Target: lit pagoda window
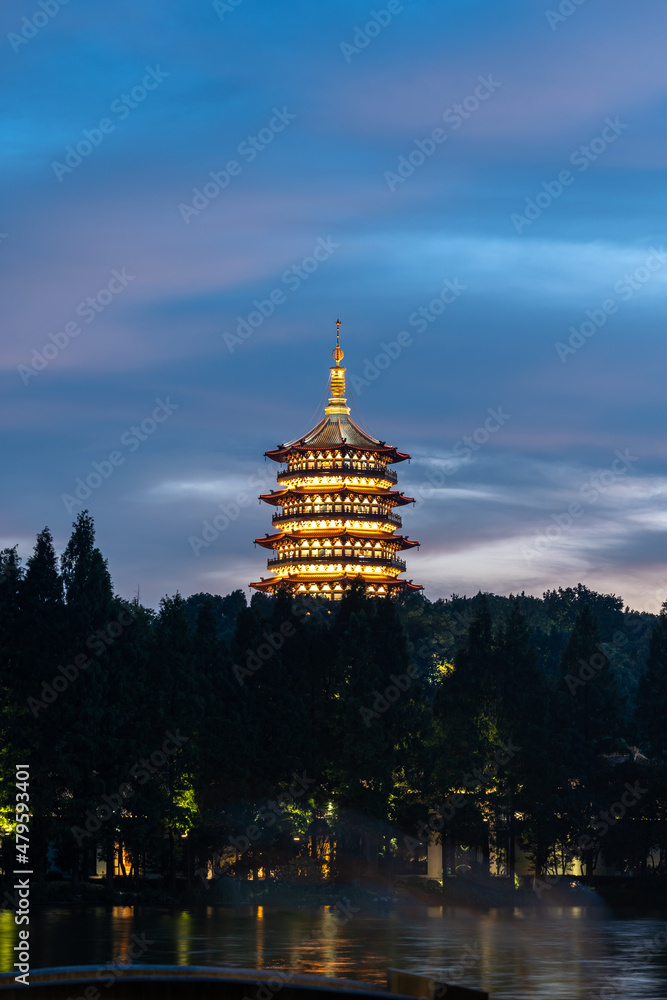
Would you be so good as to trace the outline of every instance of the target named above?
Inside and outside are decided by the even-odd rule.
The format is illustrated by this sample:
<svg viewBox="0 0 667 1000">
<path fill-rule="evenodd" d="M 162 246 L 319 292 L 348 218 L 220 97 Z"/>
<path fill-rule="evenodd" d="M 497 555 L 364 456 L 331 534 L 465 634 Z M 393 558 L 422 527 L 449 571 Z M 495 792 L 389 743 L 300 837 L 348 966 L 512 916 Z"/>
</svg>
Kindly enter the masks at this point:
<svg viewBox="0 0 667 1000">
<path fill-rule="evenodd" d="M 256 543 L 275 552 L 267 567 L 275 575 L 250 585 L 257 590 L 272 593 L 286 584 L 293 593 L 305 593 L 339 600 L 354 580 L 362 579 L 369 594 L 378 595 L 422 588 L 398 577 L 405 569 L 405 562 L 397 557 L 397 552 L 419 544 L 395 532 L 401 525 L 401 518 L 393 512 L 394 508 L 415 502 L 391 487 L 397 482 L 397 474 L 387 466 L 407 460 L 410 456 L 364 432 L 351 418 L 346 398 L 345 369 L 340 363 L 344 356 L 340 346 L 340 322 L 336 321 L 335 365 L 330 368 L 330 397 L 319 422 L 303 436 L 264 454 L 279 464 L 278 489 L 260 498 L 282 510 L 271 517 L 277 533 L 256 539 Z M 326 520 L 308 520 L 316 515 L 333 515 Z"/>
</svg>

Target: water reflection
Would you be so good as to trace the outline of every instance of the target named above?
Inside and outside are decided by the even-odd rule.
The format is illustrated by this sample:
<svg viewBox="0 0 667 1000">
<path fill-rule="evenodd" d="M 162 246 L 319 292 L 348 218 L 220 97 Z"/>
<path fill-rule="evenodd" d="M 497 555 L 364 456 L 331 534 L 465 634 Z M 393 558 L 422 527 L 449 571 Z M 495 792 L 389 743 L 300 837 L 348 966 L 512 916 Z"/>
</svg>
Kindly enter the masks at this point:
<svg viewBox="0 0 667 1000">
<path fill-rule="evenodd" d="M 125 960 L 134 935 L 144 935 L 151 943 L 139 960 L 148 964 L 219 965 L 262 968 L 360 979 L 384 986 L 388 965 L 437 976 L 451 983 L 482 987 L 496 1000 L 595 1000 L 614 996 L 667 1000 L 667 933 L 665 920 L 649 918 L 615 920 L 595 906 L 555 907 L 541 910 L 489 911 L 483 914 L 435 906 L 402 906 L 375 912 L 353 912 L 327 907 L 289 911 L 266 907 L 210 907 L 190 911 L 135 907 L 34 909 L 30 917 L 32 968 L 73 964 L 104 965 Z M 18 931 L 10 911 L 0 911 L 0 960 L 3 971 L 11 971 Z M 649 961 L 638 962 L 635 951 L 648 940 L 658 941 Z"/>
<path fill-rule="evenodd" d="M 264 907 L 258 905 L 256 915 L 256 967 L 259 969 L 264 969 Z"/>
<path fill-rule="evenodd" d="M 14 955 L 13 948 L 18 941 L 18 931 L 19 929 L 14 920 L 14 912 L 9 910 L 0 910 L 0 968 L 4 971 L 12 971 L 13 964 L 15 960 L 13 956 Z"/>
</svg>

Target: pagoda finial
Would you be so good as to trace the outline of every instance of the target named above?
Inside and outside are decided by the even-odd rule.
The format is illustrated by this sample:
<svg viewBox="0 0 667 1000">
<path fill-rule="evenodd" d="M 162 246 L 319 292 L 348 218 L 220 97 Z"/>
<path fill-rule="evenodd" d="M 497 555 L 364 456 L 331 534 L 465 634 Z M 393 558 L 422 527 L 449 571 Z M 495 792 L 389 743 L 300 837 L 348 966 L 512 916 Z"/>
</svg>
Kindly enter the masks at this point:
<svg viewBox="0 0 667 1000">
<path fill-rule="evenodd" d="M 340 347 L 340 328 L 341 322 L 339 317 L 336 321 L 336 346 L 332 354 L 335 364 L 330 369 L 331 374 L 330 381 L 330 396 L 328 405 L 325 409 L 325 414 L 350 414 L 345 397 L 346 388 L 345 383 L 345 369 L 339 365 L 344 356 L 344 352 Z"/>
<path fill-rule="evenodd" d="M 339 318 L 336 321 L 336 349 L 332 352 L 332 356 L 336 362 L 336 365 L 338 368 L 340 360 L 342 360 L 344 356 L 344 352 L 340 349 L 340 328 L 341 322 Z"/>
</svg>

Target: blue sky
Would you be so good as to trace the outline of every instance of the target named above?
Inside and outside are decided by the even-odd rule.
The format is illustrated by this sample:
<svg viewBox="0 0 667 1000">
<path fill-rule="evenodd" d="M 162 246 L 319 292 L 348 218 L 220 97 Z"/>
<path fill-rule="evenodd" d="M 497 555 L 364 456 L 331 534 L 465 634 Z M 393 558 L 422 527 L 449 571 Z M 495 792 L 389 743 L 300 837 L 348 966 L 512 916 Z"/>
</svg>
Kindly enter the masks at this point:
<svg viewBox="0 0 667 1000">
<path fill-rule="evenodd" d="M 400 487 L 419 501 L 405 511 L 403 531 L 423 544 L 407 555 L 410 576 L 431 599 L 479 590 L 534 593 L 579 582 L 623 596 L 630 606 L 655 611 L 667 596 L 667 445 L 664 432 L 664 314 L 667 297 L 665 4 L 649 0 L 638 10 L 616 0 L 488 3 L 421 0 L 276 5 L 264 0 L 198 2 L 11 0 L 0 13 L 5 194 L 0 217 L 0 265 L 4 271 L 2 385 L 5 472 L 0 545 L 15 545 L 26 558 L 45 523 L 62 549 L 77 511 L 90 509 L 118 592 L 155 605 L 165 593 L 227 592 L 265 574 L 266 553 L 251 542 L 270 529 L 270 509 L 253 498 L 271 486 L 278 466 L 263 461 L 264 451 L 307 430 L 325 391 L 337 313 L 357 412 L 370 431 L 414 456 L 398 468 Z M 222 511 L 232 514 L 229 527 L 195 553 L 192 541 Z M 99 483 L 81 503 L 73 490 L 96 471 Z M 375 363 L 405 330 L 400 356 Z M 488 431 L 489 409 L 506 415 Z"/>
</svg>

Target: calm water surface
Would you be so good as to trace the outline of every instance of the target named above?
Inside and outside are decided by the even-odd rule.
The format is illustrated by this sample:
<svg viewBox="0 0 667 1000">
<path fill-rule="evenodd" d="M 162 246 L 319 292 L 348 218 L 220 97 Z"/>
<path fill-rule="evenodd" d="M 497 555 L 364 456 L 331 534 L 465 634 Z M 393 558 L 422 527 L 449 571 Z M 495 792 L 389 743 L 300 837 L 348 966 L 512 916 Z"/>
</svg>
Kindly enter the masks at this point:
<svg viewBox="0 0 667 1000">
<path fill-rule="evenodd" d="M 30 917 L 32 968 L 83 964 L 100 966 L 123 957 L 133 934 L 144 934 L 151 943 L 139 961 L 150 964 L 216 965 L 281 969 L 368 981 L 384 985 L 387 965 L 439 976 L 445 980 L 486 989 L 496 1000 L 667 1000 L 667 911 L 664 915 L 615 917 L 599 906 L 565 907 L 474 913 L 461 909 L 401 905 L 373 913 L 359 912 L 343 923 L 331 908 L 291 911 L 258 907 L 187 909 L 129 907 L 34 908 Z M 2 971 L 12 971 L 12 947 L 17 942 L 13 913 L 0 910 L 0 964 Z M 638 947 L 653 960 L 634 957 Z"/>
</svg>

